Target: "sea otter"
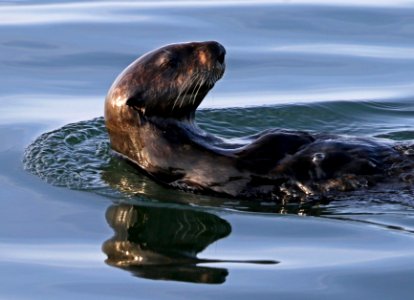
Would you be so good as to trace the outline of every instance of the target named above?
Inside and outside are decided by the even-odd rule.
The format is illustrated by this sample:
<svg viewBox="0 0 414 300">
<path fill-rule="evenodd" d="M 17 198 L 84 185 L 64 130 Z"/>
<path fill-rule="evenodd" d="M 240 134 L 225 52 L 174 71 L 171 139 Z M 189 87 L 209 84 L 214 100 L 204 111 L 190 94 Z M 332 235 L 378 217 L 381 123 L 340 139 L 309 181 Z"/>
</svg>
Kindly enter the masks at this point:
<svg viewBox="0 0 414 300">
<path fill-rule="evenodd" d="M 205 41 L 168 45 L 143 55 L 126 68 L 113 83 L 107 95 L 105 105 L 105 119 L 112 149 L 157 181 L 168 186 L 188 191 L 230 197 L 282 200 L 288 198 L 301 198 L 325 194 L 331 191 L 365 188 L 380 182 L 405 181 L 405 186 L 412 187 L 414 159 L 411 148 L 389 144 L 373 140 L 279 129 L 271 129 L 244 139 L 245 143 L 233 143 L 212 135 L 200 129 L 195 122 L 195 112 L 202 100 L 224 74 L 226 49 L 216 41 Z"/>
</svg>

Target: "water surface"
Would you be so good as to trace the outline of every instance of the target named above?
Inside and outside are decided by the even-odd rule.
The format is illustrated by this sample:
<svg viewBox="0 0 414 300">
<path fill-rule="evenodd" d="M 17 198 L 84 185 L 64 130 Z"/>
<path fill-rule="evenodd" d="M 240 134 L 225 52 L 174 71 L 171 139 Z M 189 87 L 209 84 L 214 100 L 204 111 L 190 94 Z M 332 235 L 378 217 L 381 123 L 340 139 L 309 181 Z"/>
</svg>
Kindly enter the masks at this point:
<svg viewBox="0 0 414 300">
<path fill-rule="evenodd" d="M 414 275 L 414 220 L 412 191 L 389 191 L 380 194 L 365 192 L 332 202 L 313 205 L 290 205 L 223 199 L 194 195 L 162 188 L 110 154 L 102 118 L 104 97 L 116 75 L 139 55 L 168 43 L 196 40 L 217 40 L 227 48 L 227 72 L 205 100 L 197 117 L 200 127 L 226 138 L 235 138 L 273 127 L 373 137 L 389 142 L 414 143 L 414 6 L 412 1 L 344 1 L 303 0 L 299 1 L 166 1 L 159 2 L 127 1 L 54 2 L 50 1 L 6 1 L 0 2 L 0 148 L 0 244 L 0 299 L 67 299 L 77 297 L 89 299 L 206 299 L 217 298 L 234 299 L 269 298 L 296 299 L 409 299 L 414 292 L 411 280 Z M 30 145 L 36 145 L 33 156 L 24 158 L 24 151 Z"/>
</svg>

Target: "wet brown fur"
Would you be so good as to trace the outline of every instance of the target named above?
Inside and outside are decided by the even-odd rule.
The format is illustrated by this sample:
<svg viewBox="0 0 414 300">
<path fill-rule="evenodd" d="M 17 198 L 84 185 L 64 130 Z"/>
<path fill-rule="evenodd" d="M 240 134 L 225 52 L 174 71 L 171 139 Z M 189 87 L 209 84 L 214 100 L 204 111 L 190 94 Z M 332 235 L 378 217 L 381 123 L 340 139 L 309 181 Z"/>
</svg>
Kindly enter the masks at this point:
<svg viewBox="0 0 414 300">
<path fill-rule="evenodd" d="M 252 136 L 246 144 L 233 144 L 202 131 L 194 122 L 195 110 L 216 82 L 223 75 L 225 67 L 224 59 L 225 49 L 219 43 L 211 41 L 168 45 L 144 55 L 127 67 L 117 78 L 107 95 L 105 106 L 105 118 L 112 148 L 157 181 L 169 186 L 189 191 L 233 197 L 272 199 L 300 198 L 322 194 L 334 190 L 349 190 L 366 187 L 406 174 L 408 185 L 412 187 L 413 157 L 405 150 L 371 140 L 275 129 Z"/>
</svg>

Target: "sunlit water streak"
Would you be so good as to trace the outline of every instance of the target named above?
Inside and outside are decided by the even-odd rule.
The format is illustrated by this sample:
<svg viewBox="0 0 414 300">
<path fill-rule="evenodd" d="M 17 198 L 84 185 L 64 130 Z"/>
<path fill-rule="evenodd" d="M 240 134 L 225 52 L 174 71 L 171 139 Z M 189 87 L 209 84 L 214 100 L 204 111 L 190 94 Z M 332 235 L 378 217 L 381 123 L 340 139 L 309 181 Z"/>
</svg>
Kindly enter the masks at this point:
<svg viewBox="0 0 414 300">
<path fill-rule="evenodd" d="M 56 244 L 43 245 L 29 244 L 9 244 L 1 243 L 0 257 L 0 261 L 9 263 L 36 264 L 44 265 L 53 267 L 73 269 L 74 268 L 92 268 L 103 267 L 101 262 L 103 258 L 99 247 L 94 244 L 69 244 L 65 245 L 60 243 Z"/>
</svg>

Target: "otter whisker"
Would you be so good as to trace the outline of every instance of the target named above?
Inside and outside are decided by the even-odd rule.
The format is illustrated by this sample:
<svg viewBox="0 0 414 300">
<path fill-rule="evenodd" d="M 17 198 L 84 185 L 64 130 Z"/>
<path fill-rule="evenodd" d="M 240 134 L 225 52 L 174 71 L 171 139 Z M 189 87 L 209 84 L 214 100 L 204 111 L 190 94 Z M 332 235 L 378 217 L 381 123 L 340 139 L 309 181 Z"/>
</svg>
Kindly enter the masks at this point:
<svg viewBox="0 0 414 300">
<path fill-rule="evenodd" d="M 183 83 L 183 87 L 180 90 L 178 94 L 173 103 L 173 105 L 171 111 L 173 111 L 178 101 L 183 93 L 186 94 L 191 86 L 196 80 L 197 78 L 196 74 L 193 74 L 190 78 Z"/>
<path fill-rule="evenodd" d="M 204 83 L 202 79 L 201 79 L 198 84 L 198 88 L 196 92 L 193 97 L 192 104 L 194 105 L 196 101 L 197 97 L 198 94 L 200 90 Z"/>
<path fill-rule="evenodd" d="M 193 84 L 199 80 L 201 80 L 201 76 L 200 78 L 199 73 L 197 73 L 192 82 L 192 88 L 190 93 L 188 93 L 189 97 L 192 97 L 197 87 L 198 83 L 197 84 Z M 180 100 L 180 107 L 184 104 L 182 103 L 186 100 L 183 98 L 181 99 Z M 188 90 L 189 92 L 189 89 Z"/>
<path fill-rule="evenodd" d="M 189 93 L 190 98 L 193 95 L 194 91 L 196 88 L 197 84 L 193 85 L 196 81 L 197 82 L 198 79 L 199 81 L 199 76 L 197 73 L 196 76 L 195 75 L 193 82 L 192 80 L 192 85 L 193 87 L 191 93 Z M 180 101 L 180 107 L 184 104 L 185 98 L 181 98 Z M 188 90 L 189 92 L 189 89 Z"/>
</svg>

